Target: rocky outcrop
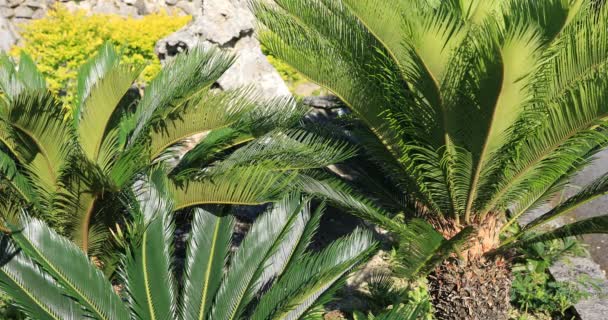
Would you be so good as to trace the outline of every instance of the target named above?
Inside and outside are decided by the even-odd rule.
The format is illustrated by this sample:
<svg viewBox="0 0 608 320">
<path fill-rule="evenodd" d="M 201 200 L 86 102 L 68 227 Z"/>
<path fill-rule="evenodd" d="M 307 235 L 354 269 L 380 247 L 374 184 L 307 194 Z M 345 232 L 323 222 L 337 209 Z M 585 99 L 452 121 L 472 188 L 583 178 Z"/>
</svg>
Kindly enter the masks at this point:
<svg viewBox="0 0 608 320">
<path fill-rule="evenodd" d="M 245 85 L 254 85 L 265 97 L 275 97 L 279 95 L 290 95 L 289 90 L 274 68 L 267 61 L 260 48 L 259 43 L 254 36 L 254 18 L 247 6 L 247 0 L 198 0 L 192 13 L 193 22 L 184 28 L 158 42 L 155 49 L 162 62 L 178 53 L 199 44 L 206 46 L 216 46 L 233 53 L 237 56 L 236 62 L 222 77 L 217 84 L 223 90 Z"/>
<path fill-rule="evenodd" d="M 113 14 L 136 17 L 141 16 L 162 10 L 173 13 L 180 14 L 189 14 L 193 7 L 192 2 L 188 0 L 79 0 L 0 0 L 0 17 L 4 18 L 14 25 L 43 17 L 49 9 L 57 3 L 61 3 L 71 10 L 84 10 L 92 13 Z"/>
<path fill-rule="evenodd" d="M 5 52 L 9 50 L 15 43 L 17 39 L 16 33 L 14 31 L 12 26 L 6 18 L 0 16 L 0 52 Z"/>
</svg>

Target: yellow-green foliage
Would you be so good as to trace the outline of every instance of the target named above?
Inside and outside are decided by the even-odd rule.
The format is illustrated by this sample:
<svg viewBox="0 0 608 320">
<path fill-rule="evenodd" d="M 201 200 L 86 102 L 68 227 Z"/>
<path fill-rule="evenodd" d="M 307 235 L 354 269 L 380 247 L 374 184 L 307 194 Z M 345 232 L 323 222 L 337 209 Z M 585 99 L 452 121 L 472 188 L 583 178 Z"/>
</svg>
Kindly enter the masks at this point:
<svg viewBox="0 0 608 320">
<path fill-rule="evenodd" d="M 124 56 L 123 61 L 126 63 L 146 66 L 138 82 L 144 83 L 153 78 L 158 72 L 161 66 L 154 52 L 154 44 L 161 38 L 179 29 L 190 21 L 191 16 L 178 16 L 164 12 L 148 15 L 142 18 L 127 18 L 114 15 L 99 14 L 88 15 L 83 11 L 71 12 L 62 6 L 56 6 L 43 18 L 22 26 L 23 45 L 11 49 L 11 54 L 17 57 L 22 50 L 28 53 L 36 62 L 39 68 L 47 78 L 48 85 L 55 92 L 63 92 L 66 96 L 67 101 L 71 102 L 76 86 L 76 75 L 79 68 L 85 61 L 96 53 L 100 45 L 108 40 L 121 49 Z"/>
</svg>

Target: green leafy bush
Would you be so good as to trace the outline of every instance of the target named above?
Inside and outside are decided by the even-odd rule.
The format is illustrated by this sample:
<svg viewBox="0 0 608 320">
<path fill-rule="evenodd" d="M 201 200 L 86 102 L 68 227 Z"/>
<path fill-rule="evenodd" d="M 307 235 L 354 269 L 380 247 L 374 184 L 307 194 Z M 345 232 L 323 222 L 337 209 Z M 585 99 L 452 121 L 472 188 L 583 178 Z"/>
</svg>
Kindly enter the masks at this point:
<svg viewBox="0 0 608 320">
<path fill-rule="evenodd" d="M 525 313 L 564 316 L 569 308 L 581 299 L 587 297 L 589 293 L 580 289 L 578 284 L 555 281 L 548 273 L 548 267 L 565 254 L 580 255 L 584 253 L 584 248 L 575 240 L 568 238 L 564 241 L 556 240 L 543 243 L 538 243 L 522 249 L 525 259 L 513 267 L 513 284 L 511 292 L 511 301 L 514 306 L 524 313 L 519 319 L 526 319 Z"/>
<path fill-rule="evenodd" d="M 105 41 L 109 41 L 116 46 L 121 48 L 123 57 L 123 63 L 134 65 L 141 65 L 145 67 L 138 81 L 140 84 L 148 82 L 160 71 L 161 66 L 154 52 L 154 44 L 161 38 L 179 29 L 190 21 L 191 16 L 178 16 L 164 12 L 154 13 L 138 19 L 102 14 L 87 15 L 84 11 L 69 12 L 64 6 L 58 5 L 49 11 L 46 17 L 22 26 L 22 44 L 13 48 L 11 54 L 18 57 L 22 51 L 26 51 L 35 61 L 40 71 L 45 75 L 48 85 L 52 91 L 65 97 L 68 102 L 73 102 L 76 86 L 76 75 L 79 68 L 85 61 L 94 55 Z"/>
</svg>

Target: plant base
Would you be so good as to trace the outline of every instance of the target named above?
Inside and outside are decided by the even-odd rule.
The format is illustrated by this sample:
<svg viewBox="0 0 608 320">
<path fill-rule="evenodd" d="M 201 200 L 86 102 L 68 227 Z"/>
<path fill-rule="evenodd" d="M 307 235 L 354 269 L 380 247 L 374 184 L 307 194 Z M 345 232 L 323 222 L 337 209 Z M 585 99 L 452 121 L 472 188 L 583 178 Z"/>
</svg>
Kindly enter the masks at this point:
<svg viewBox="0 0 608 320">
<path fill-rule="evenodd" d="M 440 320 L 499 320 L 508 319 L 510 304 L 509 294 L 511 286 L 511 272 L 508 264 L 504 259 L 486 260 L 482 258 L 472 261 L 464 262 L 453 259 L 445 262 L 441 265 L 429 276 L 429 290 L 435 310 L 436 317 Z"/>
</svg>

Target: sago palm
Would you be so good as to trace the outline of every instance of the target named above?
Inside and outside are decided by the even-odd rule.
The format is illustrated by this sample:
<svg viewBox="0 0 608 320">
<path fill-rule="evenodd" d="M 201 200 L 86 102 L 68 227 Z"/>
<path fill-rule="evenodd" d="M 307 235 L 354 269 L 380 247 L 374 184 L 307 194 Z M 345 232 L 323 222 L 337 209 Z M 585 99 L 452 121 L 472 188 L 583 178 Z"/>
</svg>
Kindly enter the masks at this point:
<svg viewBox="0 0 608 320">
<path fill-rule="evenodd" d="M 194 210 L 183 268 L 178 270 L 175 264 L 173 211 L 176 204 L 161 179 L 155 178 L 156 184 L 139 183 L 129 204 L 132 223 L 116 232 L 116 239 L 124 249 L 119 269 L 120 279 L 113 286 L 78 247 L 39 220 L 25 216 L 26 210 L 22 210 L 21 225 L 11 226 L 11 232 L 2 236 L 2 264 L 0 268 L 0 286 L 31 319 L 113 319 L 139 319 L 143 320 L 166 319 L 318 319 L 323 311 L 322 305 L 330 299 L 336 286 L 343 282 L 348 272 L 370 255 L 375 245 L 370 232 L 355 229 L 351 234 L 336 240 L 320 251 L 312 252 L 308 248 L 320 222 L 322 207 L 313 212 L 308 201 L 297 195 L 287 196 L 257 218 L 236 250 L 231 251 L 234 220 L 231 216 L 218 216 L 201 209 Z"/>
<path fill-rule="evenodd" d="M 422 218 L 431 223 L 442 236 L 435 234 L 417 220 L 405 224 L 402 230 L 427 235 L 423 247 L 409 254 L 410 243 L 402 242 L 402 249 L 412 257 L 402 270 L 407 276 L 432 271 L 435 263 L 445 261 L 430 278 L 438 286 L 434 298 L 437 314 L 442 319 L 497 319 L 506 317 L 509 290 L 508 263 L 501 258 L 508 248 L 537 241 L 587 233 L 608 232 L 608 216 L 592 218 L 535 236 L 547 223 L 608 191 L 608 176 L 602 177 L 579 193 L 514 233 L 506 234 L 521 216 L 553 195 L 608 142 L 608 80 L 605 75 L 608 58 L 608 8 L 596 1 L 572 0 L 448 0 L 444 1 L 360 0 L 275 0 L 273 4 L 258 2 L 254 5 L 258 18 L 266 28 L 260 34 L 261 41 L 274 55 L 290 64 L 307 77 L 336 94 L 352 112 L 357 121 L 349 121 L 353 141 L 359 143 L 383 174 L 370 165 L 359 171 L 358 188 L 389 210 L 374 213 L 352 196 L 352 191 L 332 177 L 305 180 L 303 184 L 311 192 L 323 194 L 357 210 L 393 231 L 400 218 Z M 458 251 L 458 259 L 444 260 L 465 242 L 467 246 Z M 391 220 L 379 218 L 378 214 L 396 218 Z"/>
<path fill-rule="evenodd" d="M 101 258 L 113 257 L 106 244 L 112 227 L 123 222 L 124 205 L 117 199 L 151 168 L 162 168 L 171 179 L 171 188 L 176 195 L 174 210 L 206 204 L 241 205 L 256 205 L 280 199 L 295 171 L 317 166 L 322 167 L 351 156 L 354 149 L 341 142 L 329 143 L 297 128 L 303 109 L 289 98 L 261 99 L 251 87 L 225 91 L 216 90 L 211 87 L 233 62 L 233 58 L 217 49 L 194 48 L 172 60 L 146 88 L 141 99 L 129 100 L 126 94 L 142 68 L 125 64 L 112 46 L 107 44 L 79 71 L 76 104 L 66 109 L 46 87 L 45 81 L 30 58 L 23 54 L 16 65 L 7 55 L 0 58 L 0 172 L 2 201 L 17 206 L 28 206 L 31 214 L 45 221 L 79 245 L 84 252 L 99 259 L 100 265 L 112 266 L 112 261 Z M 290 165 L 293 158 L 298 158 L 301 167 Z M 236 156 L 233 151 L 245 146 Z"/>
</svg>

